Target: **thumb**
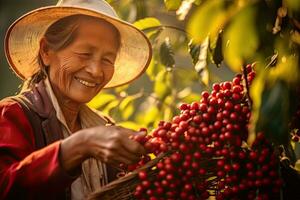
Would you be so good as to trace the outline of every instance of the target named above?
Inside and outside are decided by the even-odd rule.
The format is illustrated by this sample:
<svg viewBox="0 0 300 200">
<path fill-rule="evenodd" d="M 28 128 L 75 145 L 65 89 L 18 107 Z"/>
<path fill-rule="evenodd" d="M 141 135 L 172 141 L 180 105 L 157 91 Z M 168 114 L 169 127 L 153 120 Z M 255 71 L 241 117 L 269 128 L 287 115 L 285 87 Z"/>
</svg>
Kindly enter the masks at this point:
<svg viewBox="0 0 300 200">
<path fill-rule="evenodd" d="M 146 136 L 147 134 L 147 132 L 145 131 L 137 131 L 137 133 L 136 131 L 134 135 L 139 136 Z"/>
</svg>

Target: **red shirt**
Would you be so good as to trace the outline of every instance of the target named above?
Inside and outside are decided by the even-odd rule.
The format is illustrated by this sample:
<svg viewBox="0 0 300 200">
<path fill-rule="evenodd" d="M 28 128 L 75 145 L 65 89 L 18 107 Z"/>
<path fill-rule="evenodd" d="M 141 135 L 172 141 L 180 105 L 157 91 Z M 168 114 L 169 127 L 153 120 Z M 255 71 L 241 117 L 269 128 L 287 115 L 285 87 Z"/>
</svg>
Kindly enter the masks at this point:
<svg viewBox="0 0 300 200">
<path fill-rule="evenodd" d="M 68 175 L 61 167 L 59 157 L 60 145 L 61 141 L 57 141 L 39 150 L 35 149 L 34 133 L 30 123 L 25 114 L 20 104 L 12 100 L 5 100 L 0 102 L 0 199 L 60 199 L 64 198 L 65 190 L 75 178 Z"/>
</svg>

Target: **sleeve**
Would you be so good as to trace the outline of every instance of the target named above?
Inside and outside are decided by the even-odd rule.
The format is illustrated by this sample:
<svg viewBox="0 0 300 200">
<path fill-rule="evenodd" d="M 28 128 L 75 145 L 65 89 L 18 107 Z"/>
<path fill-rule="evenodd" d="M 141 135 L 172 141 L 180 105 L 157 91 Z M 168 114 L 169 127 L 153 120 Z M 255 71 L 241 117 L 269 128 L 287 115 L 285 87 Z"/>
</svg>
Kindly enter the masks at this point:
<svg viewBox="0 0 300 200">
<path fill-rule="evenodd" d="M 75 178 L 68 175 L 62 168 L 60 164 L 59 154 L 61 141 L 57 141 L 37 151 L 34 150 L 35 144 L 33 130 L 20 105 L 16 102 L 10 101 L 0 102 L 0 199 L 4 199 L 12 193 L 23 191 L 26 196 L 32 196 L 32 194 L 58 192 L 63 192 L 71 183 Z"/>
</svg>

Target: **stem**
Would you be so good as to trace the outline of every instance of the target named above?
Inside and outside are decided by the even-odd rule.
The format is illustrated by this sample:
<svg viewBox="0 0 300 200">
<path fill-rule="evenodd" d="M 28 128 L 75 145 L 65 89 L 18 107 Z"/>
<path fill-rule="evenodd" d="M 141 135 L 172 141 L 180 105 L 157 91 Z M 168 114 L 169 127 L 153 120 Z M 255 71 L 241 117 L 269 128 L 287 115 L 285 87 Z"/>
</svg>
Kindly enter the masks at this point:
<svg viewBox="0 0 300 200">
<path fill-rule="evenodd" d="M 250 92 L 249 83 L 247 77 L 246 65 L 244 63 L 243 65 L 243 77 L 245 81 L 246 90 L 246 94 L 248 99 L 248 104 L 251 111 L 252 109 L 252 100 L 250 96 Z"/>
</svg>

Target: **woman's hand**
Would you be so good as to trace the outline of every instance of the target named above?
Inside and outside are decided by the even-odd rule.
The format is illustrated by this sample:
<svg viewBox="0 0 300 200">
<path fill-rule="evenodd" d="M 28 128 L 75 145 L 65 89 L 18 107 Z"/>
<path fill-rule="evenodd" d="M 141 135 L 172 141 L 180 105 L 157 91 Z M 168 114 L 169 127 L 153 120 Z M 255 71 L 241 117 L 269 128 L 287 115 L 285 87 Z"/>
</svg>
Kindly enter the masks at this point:
<svg viewBox="0 0 300 200">
<path fill-rule="evenodd" d="M 89 156 L 93 157 L 107 163 L 114 164 L 118 164 L 121 162 L 127 164 L 131 164 L 138 161 L 141 155 L 145 154 L 146 152 L 142 145 L 137 142 L 128 138 L 132 135 L 143 134 L 145 133 L 135 131 L 125 128 L 117 126 L 100 126 L 102 127 L 97 127 L 85 130 L 87 139 L 88 148 L 88 152 Z"/>
<path fill-rule="evenodd" d="M 145 154 L 146 150 L 137 142 L 128 138 L 132 135 L 145 134 L 142 132 L 138 132 L 125 128 L 117 126 L 99 126 L 81 130 L 75 133 L 71 136 L 62 141 L 61 146 L 61 161 L 64 168 L 69 171 L 79 166 L 86 158 L 93 157 L 107 163 L 116 165 L 120 163 L 131 164 L 138 161 L 141 155 Z"/>
</svg>

